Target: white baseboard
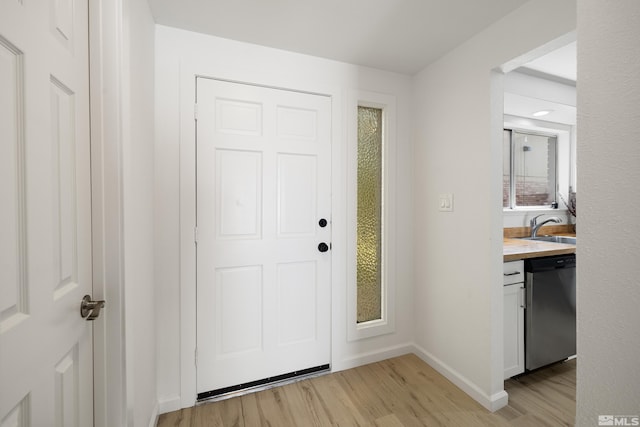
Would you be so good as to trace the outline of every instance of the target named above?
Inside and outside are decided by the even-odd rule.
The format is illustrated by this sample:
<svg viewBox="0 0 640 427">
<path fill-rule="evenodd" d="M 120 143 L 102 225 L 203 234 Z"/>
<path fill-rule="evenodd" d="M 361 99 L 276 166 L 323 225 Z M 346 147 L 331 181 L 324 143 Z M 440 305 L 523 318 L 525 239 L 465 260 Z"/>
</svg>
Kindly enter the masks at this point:
<svg viewBox="0 0 640 427">
<path fill-rule="evenodd" d="M 336 372 L 412 353 L 428 364 L 488 410 L 492 412 L 496 411 L 508 404 L 508 394 L 503 390 L 492 395 L 487 395 L 475 384 L 419 346 L 412 343 L 378 349 L 380 350 L 364 353 L 339 361 L 332 362 L 331 372 Z M 178 410 L 182 408 L 180 395 L 176 395 L 160 398 L 156 412 L 162 414 Z"/>
<path fill-rule="evenodd" d="M 494 412 L 508 404 L 508 394 L 503 390 L 492 395 L 488 395 L 481 390 L 478 386 L 431 354 L 419 346 L 414 345 L 414 353 L 421 359 L 428 364 L 488 410 Z"/>
<path fill-rule="evenodd" d="M 174 395 L 172 396 L 167 396 L 160 398 L 158 404 L 159 410 L 159 414 L 162 414 L 182 409 L 181 400 L 180 395 Z"/>
<path fill-rule="evenodd" d="M 340 361 L 332 361 L 331 371 L 336 372 L 364 365 L 381 361 L 387 359 L 404 355 L 406 354 L 415 353 L 415 346 L 412 344 L 405 344 L 396 346 L 383 348 L 372 352 L 363 353 Z"/>
</svg>

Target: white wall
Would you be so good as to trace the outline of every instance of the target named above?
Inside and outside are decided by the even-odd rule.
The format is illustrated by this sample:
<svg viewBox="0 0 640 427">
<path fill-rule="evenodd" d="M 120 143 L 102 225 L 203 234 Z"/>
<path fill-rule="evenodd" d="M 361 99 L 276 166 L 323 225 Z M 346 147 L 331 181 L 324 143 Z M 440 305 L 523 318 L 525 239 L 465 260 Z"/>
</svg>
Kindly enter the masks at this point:
<svg viewBox="0 0 640 427">
<path fill-rule="evenodd" d="M 92 202 L 94 276 L 94 297 L 107 299 L 103 314 L 94 324 L 95 425 L 108 427 L 125 425 L 139 427 L 155 425 L 157 410 L 155 365 L 156 357 L 155 342 L 153 200 L 154 108 L 154 47 L 155 25 L 145 0 L 107 0 L 90 2 L 91 64 Z"/>
<path fill-rule="evenodd" d="M 154 423 L 157 412 L 156 369 L 156 311 L 153 303 L 155 291 L 154 272 L 154 115 L 154 49 L 155 25 L 146 0 L 130 0 L 124 3 L 123 13 L 124 67 L 126 71 L 123 86 L 124 95 L 122 160 L 123 170 L 123 195 L 125 310 L 125 324 L 127 387 L 127 418 L 130 426 L 146 427 Z"/>
<path fill-rule="evenodd" d="M 502 203 L 502 77 L 492 70 L 575 30 L 575 1 L 536 0 L 530 2 L 477 35 L 415 76 L 416 116 L 414 157 L 415 179 L 414 253 L 415 273 L 415 340 L 422 357 L 485 406 L 494 409 L 506 403 L 502 377 Z M 454 193 L 454 212 L 438 212 L 438 194 Z"/>
<path fill-rule="evenodd" d="M 155 321 L 156 313 L 153 302 L 155 293 L 154 270 L 154 105 L 154 47 L 155 25 L 146 0 L 129 0 L 123 3 L 123 36 L 124 56 L 122 65 L 124 69 L 122 118 L 123 122 L 122 146 L 123 186 L 123 204 L 125 308 L 126 377 L 127 417 L 129 426 L 146 427 L 154 423 L 157 414 Z"/>
<path fill-rule="evenodd" d="M 158 390 L 161 411 L 165 412 L 193 404 L 195 397 L 195 372 L 192 356 L 195 344 L 195 284 L 193 278 L 193 241 L 188 225 L 193 215 L 193 185 L 183 173 L 190 167 L 193 121 L 194 73 L 200 73 L 212 77 L 332 95 L 333 230 L 332 271 L 332 370 L 338 370 L 412 351 L 413 328 L 412 217 L 411 79 L 405 76 L 184 31 L 157 25 L 156 36 L 156 246 Z M 392 256 L 396 263 L 396 306 L 395 333 L 352 342 L 347 342 L 347 286 L 352 286 L 347 277 L 347 233 L 355 226 L 347 221 L 347 205 L 355 201 L 347 193 L 347 144 L 356 143 L 347 138 L 349 125 L 356 115 L 353 92 L 362 90 L 386 94 L 396 98 L 396 183 L 395 193 L 396 223 L 387 225 L 395 228 L 397 252 Z M 181 224 L 188 224 L 181 233 Z"/>
<path fill-rule="evenodd" d="M 578 2 L 578 124 L 580 135 L 578 147 L 578 179 L 580 183 L 579 210 L 580 244 L 577 249 L 578 364 L 576 426 L 596 425 L 599 415 L 640 415 L 640 371 L 638 367 L 640 311 L 640 265 L 637 259 L 640 252 L 640 225 L 638 213 L 640 209 L 640 150 L 638 124 L 640 117 L 640 44 L 640 3 L 634 0 L 622 0 L 612 3 L 599 0 L 586 0 Z"/>
</svg>

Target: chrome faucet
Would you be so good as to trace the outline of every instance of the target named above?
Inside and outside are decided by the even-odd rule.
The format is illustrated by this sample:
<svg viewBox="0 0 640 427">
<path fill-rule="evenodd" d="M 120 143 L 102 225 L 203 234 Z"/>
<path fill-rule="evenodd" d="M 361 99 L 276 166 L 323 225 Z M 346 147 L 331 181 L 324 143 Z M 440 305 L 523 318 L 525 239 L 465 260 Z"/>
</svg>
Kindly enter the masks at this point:
<svg viewBox="0 0 640 427">
<path fill-rule="evenodd" d="M 537 220 L 540 216 L 544 216 L 541 214 L 534 217 L 530 220 L 531 235 L 531 239 L 537 237 L 537 233 L 540 227 L 549 222 L 560 223 L 563 221 L 558 217 L 550 217 L 539 223 L 538 224 Z"/>
</svg>

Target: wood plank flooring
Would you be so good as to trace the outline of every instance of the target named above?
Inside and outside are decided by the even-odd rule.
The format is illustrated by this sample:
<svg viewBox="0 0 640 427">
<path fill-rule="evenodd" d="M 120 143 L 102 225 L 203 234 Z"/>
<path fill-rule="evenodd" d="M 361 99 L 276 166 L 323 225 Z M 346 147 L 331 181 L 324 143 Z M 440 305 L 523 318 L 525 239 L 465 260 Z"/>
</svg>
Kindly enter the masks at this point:
<svg viewBox="0 0 640 427">
<path fill-rule="evenodd" d="M 431 426 L 573 426 L 575 417 L 575 385 L 576 359 L 551 366 L 506 382 L 504 387 L 509 394 L 509 405 L 493 414 L 489 412 L 415 355 L 410 354 L 369 365 L 305 380 L 234 398 L 205 404 L 161 415 L 157 427 L 247 427 L 262 426 L 277 427 L 336 426 L 355 427 L 359 426 L 398 427 Z"/>
</svg>

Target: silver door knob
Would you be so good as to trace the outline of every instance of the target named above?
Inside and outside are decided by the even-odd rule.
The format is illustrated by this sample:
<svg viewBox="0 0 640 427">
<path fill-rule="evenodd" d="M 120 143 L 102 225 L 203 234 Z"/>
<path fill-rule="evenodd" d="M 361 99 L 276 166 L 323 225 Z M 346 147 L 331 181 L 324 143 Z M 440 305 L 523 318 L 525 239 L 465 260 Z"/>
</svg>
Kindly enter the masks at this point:
<svg viewBox="0 0 640 427">
<path fill-rule="evenodd" d="M 88 321 L 92 321 L 96 319 L 99 315 L 101 310 L 105 305 L 105 300 L 93 301 L 90 295 L 85 295 L 82 300 L 80 310 L 81 317 L 86 319 Z"/>
</svg>

